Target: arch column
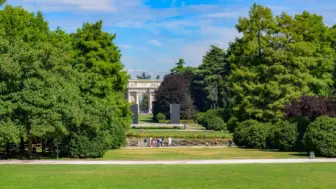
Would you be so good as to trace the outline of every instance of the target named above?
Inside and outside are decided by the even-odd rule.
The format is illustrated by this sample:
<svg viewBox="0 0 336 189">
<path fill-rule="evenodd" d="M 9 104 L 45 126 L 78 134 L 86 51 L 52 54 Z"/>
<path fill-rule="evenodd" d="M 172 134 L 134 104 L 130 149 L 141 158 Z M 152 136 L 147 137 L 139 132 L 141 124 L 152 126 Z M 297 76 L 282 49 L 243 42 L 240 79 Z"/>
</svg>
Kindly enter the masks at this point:
<svg viewBox="0 0 336 189">
<path fill-rule="evenodd" d="M 154 90 L 150 89 L 149 88 L 148 93 L 149 101 L 148 99 L 149 106 L 148 104 L 149 109 L 149 113 L 152 113 L 152 106 L 154 99 Z"/>
</svg>

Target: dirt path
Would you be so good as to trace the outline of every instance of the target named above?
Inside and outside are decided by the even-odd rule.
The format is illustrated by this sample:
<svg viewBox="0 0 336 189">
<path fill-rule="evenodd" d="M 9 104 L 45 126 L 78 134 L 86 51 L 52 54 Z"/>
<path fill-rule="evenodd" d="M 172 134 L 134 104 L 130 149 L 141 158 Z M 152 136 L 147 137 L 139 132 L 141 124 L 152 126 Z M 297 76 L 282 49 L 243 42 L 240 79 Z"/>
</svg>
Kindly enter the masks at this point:
<svg viewBox="0 0 336 189">
<path fill-rule="evenodd" d="M 113 161 L 91 160 L 34 160 L 1 160 L 0 165 L 11 164 L 24 164 L 45 165 L 49 165 L 53 164 L 60 165 L 171 165 L 192 164 L 196 165 L 209 164 L 265 164 L 270 163 L 268 164 L 289 163 L 336 163 L 336 158 L 334 159 L 257 159 L 235 160 L 185 160 L 163 161 Z"/>
</svg>

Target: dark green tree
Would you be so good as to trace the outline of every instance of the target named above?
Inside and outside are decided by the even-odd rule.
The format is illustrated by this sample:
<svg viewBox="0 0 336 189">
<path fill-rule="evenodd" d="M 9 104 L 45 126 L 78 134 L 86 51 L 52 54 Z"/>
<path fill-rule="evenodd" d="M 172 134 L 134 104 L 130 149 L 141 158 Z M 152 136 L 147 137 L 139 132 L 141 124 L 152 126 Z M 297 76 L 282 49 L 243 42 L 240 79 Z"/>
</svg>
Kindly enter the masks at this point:
<svg viewBox="0 0 336 189">
<path fill-rule="evenodd" d="M 184 59 L 181 58 L 176 64 L 176 67 L 172 68 L 170 72 L 172 73 L 170 74 L 181 74 L 187 71 L 190 71 L 192 72 L 196 69 L 192 67 L 187 66 L 189 67 L 185 67 L 185 63 Z"/>
<path fill-rule="evenodd" d="M 223 108 L 228 106 L 228 90 L 225 83 L 229 74 L 229 64 L 226 53 L 221 49 L 215 46 L 211 46 L 211 48 L 204 57 L 202 64 L 198 68 L 195 73 L 195 75 L 192 88 L 194 97 L 196 104 L 197 109 L 203 111 L 212 108 Z"/>
</svg>

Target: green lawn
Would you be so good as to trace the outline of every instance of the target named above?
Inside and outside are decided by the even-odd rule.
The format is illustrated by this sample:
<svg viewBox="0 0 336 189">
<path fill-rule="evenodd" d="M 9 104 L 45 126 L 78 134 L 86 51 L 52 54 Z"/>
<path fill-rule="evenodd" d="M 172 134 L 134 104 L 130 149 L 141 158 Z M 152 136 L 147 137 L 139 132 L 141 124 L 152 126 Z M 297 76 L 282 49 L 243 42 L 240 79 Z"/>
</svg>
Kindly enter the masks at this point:
<svg viewBox="0 0 336 189">
<path fill-rule="evenodd" d="M 139 123 L 153 123 L 153 115 L 151 114 L 139 114 Z"/>
<path fill-rule="evenodd" d="M 212 160 L 225 159 L 263 159 L 296 158 L 306 158 L 309 156 L 304 153 L 290 152 L 282 152 L 266 151 L 251 149 L 229 148 L 141 148 L 137 149 L 126 149 L 114 150 L 108 151 L 102 159 L 107 160 L 189 160 L 208 159 Z"/>
<path fill-rule="evenodd" d="M 177 130 L 173 130 L 173 129 L 168 131 L 166 130 L 158 130 L 160 129 L 152 130 L 146 130 L 145 128 L 143 132 L 142 129 L 129 129 L 131 130 L 127 131 L 127 136 L 130 137 L 142 137 L 140 138 L 147 137 L 168 137 L 179 138 L 200 139 L 204 139 L 222 138 L 227 139 L 232 138 L 232 134 L 226 132 L 214 131 L 182 131 L 178 129 Z"/>
<path fill-rule="evenodd" d="M 311 164 L 260 164 L 238 165 L 151 165 L 136 166 L 86 165 L 0 165 L 0 185 L 2 189 L 150 189 L 154 188 L 165 189 L 219 189 L 223 188 L 234 189 L 329 189 L 336 188 L 335 176 L 336 174 L 336 164 L 328 163 L 315 163 Z"/>
</svg>

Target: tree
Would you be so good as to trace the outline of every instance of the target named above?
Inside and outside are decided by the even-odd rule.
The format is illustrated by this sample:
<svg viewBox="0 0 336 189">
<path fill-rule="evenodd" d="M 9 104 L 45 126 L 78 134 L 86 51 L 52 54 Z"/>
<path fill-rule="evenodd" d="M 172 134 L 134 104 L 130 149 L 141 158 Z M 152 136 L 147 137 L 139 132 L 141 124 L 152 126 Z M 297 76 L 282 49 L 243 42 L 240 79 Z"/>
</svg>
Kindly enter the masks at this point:
<svg viewBox="0 0 336 189">
<path fill-rule="evenodd" d="M 82 28 L 72 35 L 73 41 L 74 59 L 72 67 L 80 73 L 82 77 L 80 83 L 81 95 L 84 97 L 86 105 L 84 109 L 87 116 L 80 125 L 71 127 L 70 144 L 72 139 L 81 139 L 74 136 L 82 133 L 86 133 L 89 140 L 95 140 L 102 141 L 102 140 L 95 137 L 103 137 L 110 148 L 115 147 L 120 147 L 122 141 L 116 139 L 120 137 L 125 139 L 125 133 L 121 131 L 129 127 L 131 114 L 129 105 L 124 97 L 127 85 L 128 77 L 127 73 L 124 71 L 123 66 L 120 61 L 120 51 L 113 41 L 117 35 L 112 35 L 106 32 L 102 31 L 102 21 L 93 24 L 85 23 Z M 114 141 L 120 141 L 116 145 Z M 104 146 L 104 143 L 96 143 Z"/>
<path fill-rule="evenodd" d="M 47 40 L 54 37 L 54 33 L 50 32 L 48 25 L 41 13 L 34 15 L 19 7 L 14 7 L 7 5 L 4 10 L 0 10 L 0 27 L 6 32 L 0 32 L 0 84 L 2 89 L 0 93 L 0 105 L 1 109 L 0 114 L 1 121 L 0 126 L 0 138 L 8 143 L 21 141 L 22 145 L 24 141 L 28 141 L 28 150 L 31 157 L 32 153 L 32 143 L 36 141 L 56 135 L 67 135 L 67 126 L 69 122 L 74 122 L 76 117 L 82 116 L 79 107 L 80 99 L 79 89 L 76 84 L 77 78 L 69 63 L 69 56 L 66 47 L 60 48 L 56 47 L 52 42 Z"/>
<path fill-rule="evenodd" d="M 189 71 L 193 72 L 195 69 L 192 67 L 185 67 L 185 63 L 184 59 L 181 58 L 176 64 L 176 67 L 172 68 L 171 70 L 171 74 L 181 74 L 187 71 Z"/>
<path fill-rule="evenodd" d="M 6 3 L 6 0 L 0 0 L 0 7 Z"/>
<path fill-rule="evenodd" d="M 156 80 L 160 80 L 160 75 L 157 75 L 156 78 Z"/>
<path fill-rule="evenodd" d="M 228 107 L 228 90 L 225 83 L 229 74 L 229 64 L 226 53 L 221 49 L 215 46 L 211 46 L 211 48 L 203 58 L 203 62 L 198 68 L 195 73 L 195 78 L 192 86 L 194 101 L 195 99 L 197 109 L 201 111 L 205 111 L 211 108 L 221 108 Z"/>
<path fill-rule="evenodd" d="M 140 103 L 140 110 L 143 112 L 147 112 L 149 108 L 149 98 L 148 94 L 143 94 L 142 99 Z"/>
<path fill-rule="evenodd" d="M 170 104 L 181 104 L 181 119 L 190 119 L 194 117 L 195 113 L 189 89 L 191 84 L 192 73 L 187 71 L 182 74 L 170 74 L 165 76 L 164 79 L 155 94 L 155 100 L 153 103 L 153 114 L 155 118 L 158 113 L 164 113 L 168 119 L 170 117 Z"/>
<path fill-rule="evenodd" d="M 326 97 L 308 96 L 302 96 L 299 100 L 294 99 L 290 104 L 287 104 L 285 108 L 286 117 L 289 118 L 302 118 L 310 122 L 314 121 L 317 117 L 323 116 L 336 117 L 336 106 L 333 101 L 334 100 L 330 97 Z"/>
<path fill-rule="evenodd" d="M 236 28 L 244 35 L 229 46 L 229 50 L 231 66 L 230 76 L 228 78 L 230 97 L 232 104 L 233 115 L 241 121 L 248 119 L 255 119 L 261 121 L 275 121 L 280 120 L 283 116 L 285 104 L 304 95 L 319 95 L 324 96 L 329 94 L 333 85 L 334 58 L 334 54 L 327 39 L 327 28 L 322 21 L 322 17 L 306 12 L 297 15 L 293 18 L 285 13 L 274 18 L 271 9 L 254 4 L 249 13 L 249 17 L 240 18 Z"/>
<path fill-rule="evenodd" d="M 142 75 L 137 75 L 137 79 L 142 80 L 150 80 L 151 79 L 151 75 L 146 75 L 145 71 L 144 73 L 143 71 Z"/>
</svg>

